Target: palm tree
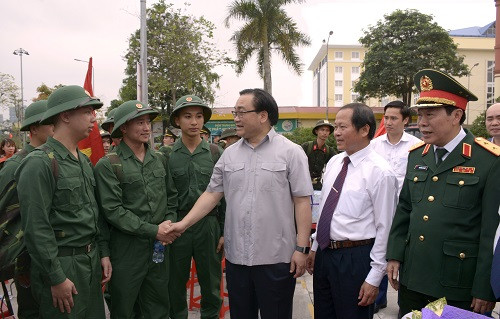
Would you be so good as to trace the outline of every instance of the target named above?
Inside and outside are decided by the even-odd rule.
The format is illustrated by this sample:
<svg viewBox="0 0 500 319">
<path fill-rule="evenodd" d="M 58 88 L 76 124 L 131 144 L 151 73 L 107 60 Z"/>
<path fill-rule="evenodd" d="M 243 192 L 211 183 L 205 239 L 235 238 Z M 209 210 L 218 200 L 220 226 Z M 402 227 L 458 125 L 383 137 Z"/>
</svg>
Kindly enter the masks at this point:
<svg viewBox="0 0 500 319">
<path fill-rule="evenodd" d="M 258 71 L 260 76 L 264 81 L 264 90 L 272 94 L 271 63 L 271 50 L 275 50 L 290 67 L 299 75 L 301 74 L 303 65 L 295 51 L 295 46 L 306 45 L 310 45 L 310 40 L 308 36 L 298 30 L 295 22 L 287 14 L 282 7 L 291 3 L 300 3 L 304 0 L 235 0 L 228 8 L 228 14 L 225 20 L 226 27 L 229 27 L 229 23 L 231 19 L 240 20 L 245 22 L 241 29 L 235 31 L 230 40 L 234 42 L 237 52 L 236 70 L 237 74 L 241 74 L 250 57 L 257 52 L 257 57 Z"/>
</svg>

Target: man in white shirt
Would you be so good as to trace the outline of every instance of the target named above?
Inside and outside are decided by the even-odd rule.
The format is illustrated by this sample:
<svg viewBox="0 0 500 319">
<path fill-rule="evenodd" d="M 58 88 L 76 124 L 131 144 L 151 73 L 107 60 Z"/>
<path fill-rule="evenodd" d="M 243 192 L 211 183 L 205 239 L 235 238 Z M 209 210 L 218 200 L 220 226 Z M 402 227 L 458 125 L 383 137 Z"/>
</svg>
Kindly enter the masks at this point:
<svg viewBox="0 0 500 319">
<path fill-rule="evenodd" d="M 307 271 L 314 274 L 313 284 L 314 290 L 314 314 L 316 319 L 329 318 L 373 318 L 373 304 L 378 293 L 378 287 L 385 274 L 387 239 L 397 201 L 398 184 L 396 176 L 386 161 L 372 149 L 370 142 L 375 132 L 375 119 L 372 111 L 368 106 L 358 103 L 351 103 L 341 108 L 336 116 L 334 133 L 338 149 L 345 151 L 333 157 L 327 165 L 324 178 L 320 208 L 321 213 L 310 254 L 307 261 Z"/>
<path fill-rule="evenodd" d="M 410 118 L 410 109 L 406 106 L 404 102 L 396 100 L 388 103 L 384 108 L 384 120 L 387 133 L 380 136 L 372 140 L 371 144 L 374 150 L 386 160 L 394 171 L 398 180 L 398 194 L 400 193 L 406 172 L 409 150 L 412 146 L 422 141 L 414 136 L 405 132 L 404 129 Z M 385 275 L 379 287 L 379 294 L 375 302 L 375 308 L 374 313 L 378 313 L 379 309 L 387 308 L 387 297 L 388 279 Z"/>
</svg>

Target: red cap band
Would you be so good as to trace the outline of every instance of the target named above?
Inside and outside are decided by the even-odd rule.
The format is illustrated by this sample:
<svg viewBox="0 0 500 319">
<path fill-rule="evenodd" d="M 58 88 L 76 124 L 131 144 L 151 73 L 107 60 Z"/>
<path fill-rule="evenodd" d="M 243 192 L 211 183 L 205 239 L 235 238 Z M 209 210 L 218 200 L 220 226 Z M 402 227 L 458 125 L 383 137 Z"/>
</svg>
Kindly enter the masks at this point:
<svg viewBox="0 0 500 319">
<path fill-rule="evenodd" d="M 431 90 L 429 91 L 424 91 L 420 92 L 420 97 L 417 103 L 422 102 L 432 102 L 451 105 L 455 106 L 465 111 L 467 104 L 468 100 L 462 97 L 445 91 L 439 90 Z"/>
</svg>

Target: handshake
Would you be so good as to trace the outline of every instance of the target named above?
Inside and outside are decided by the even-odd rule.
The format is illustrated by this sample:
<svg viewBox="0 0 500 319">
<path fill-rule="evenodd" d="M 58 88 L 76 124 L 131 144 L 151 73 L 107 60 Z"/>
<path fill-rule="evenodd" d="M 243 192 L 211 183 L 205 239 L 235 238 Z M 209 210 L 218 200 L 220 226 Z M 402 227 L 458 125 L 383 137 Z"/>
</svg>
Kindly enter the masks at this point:
<svg viewBox="0 0 500 319">
<path fill-rule="evenodd" d="M 181 234 L 188 228 L 183 225 L 182 221 L 176 223 L 172 223 L 169 219 L 159 224 L 158 231 L 156 237 L 156 239 L 160 241 L 165 245 L 172 244 L 174 240 L 181 236 Z"/>
</svg>

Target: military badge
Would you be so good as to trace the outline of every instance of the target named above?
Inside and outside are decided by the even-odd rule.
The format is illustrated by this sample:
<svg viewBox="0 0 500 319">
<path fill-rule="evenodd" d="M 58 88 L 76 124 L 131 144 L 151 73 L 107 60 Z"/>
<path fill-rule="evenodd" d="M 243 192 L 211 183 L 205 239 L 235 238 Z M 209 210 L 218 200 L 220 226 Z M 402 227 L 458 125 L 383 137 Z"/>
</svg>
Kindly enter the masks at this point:
<svg viewBox="0 0 500 319">
<path fill-rule="evenodd" d="M 426 145 L 422 153 L 422 156 L 426 155 L 429 151 L 431 144 L 426 144 Z"/>
<path fill-rule="evenodd" d="M 137 109 L 142 109 L 143 107 L 143 105 L 139 103 L 137 103 L 136 106 Z"/>
<path fill-rule="evenodd" d="M 474 174 L 475 170 L 475 167 L 467 167 L 461 166 L 457 166 L 453 168 L 453 172 L 456 173 L 470 174 Z"/>
<path fill-rule="evenodd" d="M 187 97 L 186 100 L 187 102 L 191 102 L 192 101 L 192 97 Z"/>
<path fill-rule="evenodd" d="M 429 91 L 433 89 L 433 86 L 432 81 L 429 77 L 424 75 L 420 79 L 420 83 L 421 91 Z"/>
<path fill-rule="evenodd" d="M 425 171 L 428 170 L 428 166 L 420 165 L 416 165 L 414 169 L 417 170 L 421 170 Z"/>
<path fill-rule="evenodd" d="M 463 143 L 463 146 L 462 155 L 468 158 L 471 158 L 472 147 L 471 145 L 467 143 Z"/>
</svg>

